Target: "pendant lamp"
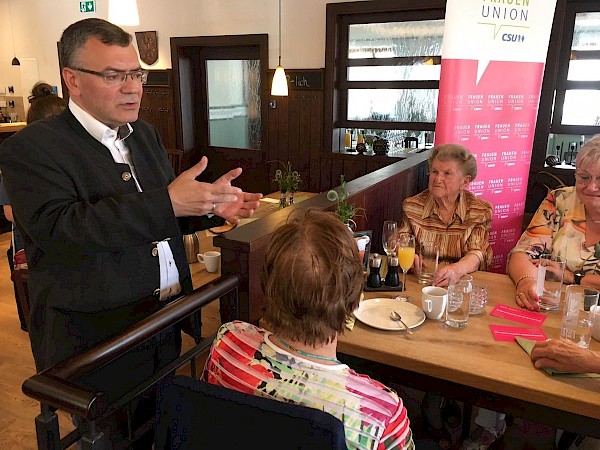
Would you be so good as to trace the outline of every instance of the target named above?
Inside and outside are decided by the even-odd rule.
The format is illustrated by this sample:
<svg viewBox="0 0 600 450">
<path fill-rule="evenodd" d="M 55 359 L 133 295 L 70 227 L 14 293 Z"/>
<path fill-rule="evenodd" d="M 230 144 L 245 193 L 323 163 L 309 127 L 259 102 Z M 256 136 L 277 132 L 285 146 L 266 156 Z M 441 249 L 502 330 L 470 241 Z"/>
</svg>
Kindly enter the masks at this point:
<svg viewBox="0 0 600 450">
<path fill-rule="evenodd" d="M 136 0 L 109 0 L 108 13 L 108 21 L 116 25 L 135 26 L 139 26 L 139 15 Z"/>
<path fill-rule="evenodd" d="M 12 20 L 12 15 L 10 3 L 10 0 L 8 1 L 9 13 L 9 19 L 10 23 L 12 40 L 13 44 L 13 51 L 14 57 L 12 60 L 11 64 L 14 66 L 20 66 L 20 62 L 16 56 L 15 43 L 14 38 L 14 34 Z"/>
<path fill-rule="evenodd" d="M 288 89 L 287 80 L 283 66 L 281 64 L 281 0 L 279 0 L 279 62 L 274 75 L 272 83 L 271 91 L 271 95 L 276 96 L 288 96 Z"/>
</svg>

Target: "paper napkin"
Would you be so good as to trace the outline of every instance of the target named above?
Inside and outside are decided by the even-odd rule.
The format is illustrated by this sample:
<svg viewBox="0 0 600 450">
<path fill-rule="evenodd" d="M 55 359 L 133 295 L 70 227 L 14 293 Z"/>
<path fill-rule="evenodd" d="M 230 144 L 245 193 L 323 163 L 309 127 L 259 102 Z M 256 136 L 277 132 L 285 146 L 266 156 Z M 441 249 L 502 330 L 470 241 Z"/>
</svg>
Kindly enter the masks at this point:
<svg viewBox="0 0 600 450">
<path fill-rule="evenodd" d="M 512 342 L 515 338 L 520 337 L 526 338 L 532 341 L 542 341 L 548 339 L 541 328 L 530 328 L 495 325 L 489 325 L 494 338 L 497 341 L 508 341 Z"/>
<path fill-rule="evenodd" d="M 537 313 L 518 308 L 511 307 L 506 305 L 500 304 L 495 307 L 489 315 L 493 316 L 534 326 L 541 326 L 547 317 L 543 314 Z"/>
<path fill-rule="evenodd" d="M 563 372 L 559 371 L 549 368 L 542 369 L 551 375 L 569 377 L 582 377 L 595 378 L 600 377 L 600 374 L 594 373 L 581 373 Z M 520 346 L 530 355 L 535 344 L 535 341 L 516 336 L 515 339 Z"/>
</svg>

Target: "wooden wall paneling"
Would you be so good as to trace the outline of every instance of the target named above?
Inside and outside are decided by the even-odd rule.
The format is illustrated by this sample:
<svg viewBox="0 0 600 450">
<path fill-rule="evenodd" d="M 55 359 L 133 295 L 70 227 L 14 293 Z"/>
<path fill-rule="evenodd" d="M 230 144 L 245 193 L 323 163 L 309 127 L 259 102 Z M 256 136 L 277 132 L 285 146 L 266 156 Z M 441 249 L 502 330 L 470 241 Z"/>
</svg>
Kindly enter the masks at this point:
<svg viewBox="0 0 600 450">
<path fill-rule="evenodd" d="M 299 91 L 300 101 L 299 107 L 298 140 L 298 151 L 297 155 L 298 161 L 293 167 L 300 172 L 302 180 L 301 189 L 306 191 L 309 187 L 310 172 L 311 142 L 311 136 L 312 130 L 311 125 L 313 92 Z"/>
<path fill-rule="evenodd" d="M 328 150 L 322 148 L 323 118 L 323 91 L 316 91 L 311 98 L 311 105 L 310 128 L 311 132 L 310 137 L 310 190 L 313 192 L 320 192 L 322 188 L 320 177 L 321 155 Z"/>
<path fill-rule="evenodd" d="M 345 179 L 349 181 L 357 178 L 367 173 L 367 162 L 362 158 L 350 158 L 344 160 L 344 171 Z"/>
<path fill-rule="evenodd" d="M 299 146 L 300 132 L 300 124 L 301 116 L 300 112 L 301 104 L 301 93 L 292 91 L 290 94 L 288 104 L 288 113 L 287 142 L 285 143 L 286 153 L 286 157 L 281 161 L 285 163 L 288 161 L 292 162 L 292 167 L 297 168 L 298 166 L 298 157 L 301 150 Z"/>
<path fill-rule="evenodd" d="M 320 182 L 321 192 L 331 189 L 334 185 L 332 179 L 332 168 L 333 160 L 331 154 L 327 154 L 323 153 L 320 159 Z M 337 185 L 339 185 L 339 175 L 337 181 Z"/>
<path fill-rule="evenodd" d="M 290 96 L 286 97 L 281 97 L 278 102 L 279 116 L 279 127 L 277 131 L 277 138 L 276 159 L 280 161 L 287 161 L 289 157 L 288 149 L 289 133 L 289 120 Z"/>
</svg>

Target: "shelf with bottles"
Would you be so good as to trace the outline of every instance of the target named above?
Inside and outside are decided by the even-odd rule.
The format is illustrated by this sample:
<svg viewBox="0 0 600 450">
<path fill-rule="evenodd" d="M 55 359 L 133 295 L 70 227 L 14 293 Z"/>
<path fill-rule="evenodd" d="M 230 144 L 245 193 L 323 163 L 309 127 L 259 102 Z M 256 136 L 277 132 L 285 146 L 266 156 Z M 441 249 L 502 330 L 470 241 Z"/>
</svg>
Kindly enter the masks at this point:
<svg viewBox="0 0 600 450">
<path fill-rule="evenodd" d="M 566 169 L 574 169 L 577 155 L 584 143 L 590 139 L 595 135 L 575 135 L 550 133 L 548 139 L 545 161 L 545 166 Z"/>
<path fill-rule="evenodd" d="M 362 153 L 366 155 L 385 154 L 388 156 L 400 156 L 405 157 L 413 153 L 417 153 L 432 147 L 434 139 L 434 131 L 405 130 L 364 129 L 356 128 L 346 128 L 342 134 L 344 137 L 344 151 L 348 153 Z M 374 148 L 373 143 L 378 140 L 382 140 L 386 141 L 386 151 L 383 153 Z M 356 150 L 360 150 L 359 144 L 364 144 L 366 149 L 362 152 Z"/>
</svg>

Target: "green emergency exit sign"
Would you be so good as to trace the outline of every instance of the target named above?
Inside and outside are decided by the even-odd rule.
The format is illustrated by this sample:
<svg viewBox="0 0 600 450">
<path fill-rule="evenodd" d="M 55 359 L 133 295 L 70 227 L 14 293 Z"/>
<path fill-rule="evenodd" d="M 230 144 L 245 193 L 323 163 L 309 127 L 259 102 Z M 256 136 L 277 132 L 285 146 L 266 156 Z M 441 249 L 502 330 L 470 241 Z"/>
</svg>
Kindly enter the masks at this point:
<svg viewBox="0 0 600 450">
<path fill-rule="evenodd" d="M 94 12 L 95 10 L 95 1 L 93 0 L 91 1 L 80 1 L 80 11 L 81 13 L 85 13 Z"/>
</svg>

